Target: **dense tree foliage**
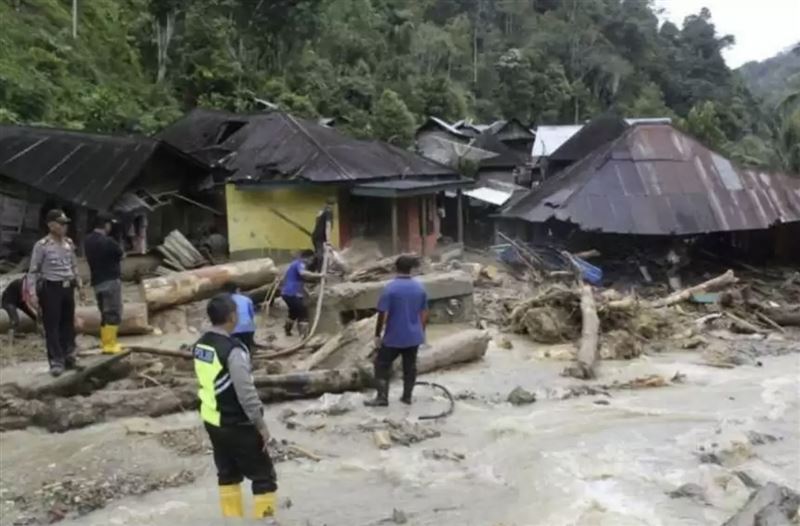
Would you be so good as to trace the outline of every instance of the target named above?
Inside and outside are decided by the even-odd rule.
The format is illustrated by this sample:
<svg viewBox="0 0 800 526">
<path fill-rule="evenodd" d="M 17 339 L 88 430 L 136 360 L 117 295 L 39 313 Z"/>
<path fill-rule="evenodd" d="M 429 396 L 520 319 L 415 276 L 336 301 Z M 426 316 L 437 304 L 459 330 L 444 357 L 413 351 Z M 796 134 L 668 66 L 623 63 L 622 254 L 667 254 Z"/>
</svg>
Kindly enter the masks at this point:
<svg viewBox="0 0 800 526">
<path fill-rule="evenodd" d="M 687 18 L 680 28 L 669 22 L 661 24 L 651 0 L 219 0 L 79 0 L 77 38 L 72 37 L 71 0 L 0 0 L 0 121 L 41 123 L 111 132 L 156 130 L 187 109 L 199 105 L 239 111 L 254 111 L 275 105 L 307 117 L 332 117 L 357 136 L 382 138 L 403 146 L 411 142 L 413 126 L 429 114 L 448 119 L 472 118 L 483 121 L 512 116 L 531 124 L 581 122 L 609 109 L 637 117 L 672 116 L 703 140 L 745 162 L 788 167 L 782 140 L 794 137 L 794 114 L 777 116 L 762 108 L 739 76 L 726 66 L 721 53 L 734 39 L 717 33 L 708 9 Z"/>
</svg>

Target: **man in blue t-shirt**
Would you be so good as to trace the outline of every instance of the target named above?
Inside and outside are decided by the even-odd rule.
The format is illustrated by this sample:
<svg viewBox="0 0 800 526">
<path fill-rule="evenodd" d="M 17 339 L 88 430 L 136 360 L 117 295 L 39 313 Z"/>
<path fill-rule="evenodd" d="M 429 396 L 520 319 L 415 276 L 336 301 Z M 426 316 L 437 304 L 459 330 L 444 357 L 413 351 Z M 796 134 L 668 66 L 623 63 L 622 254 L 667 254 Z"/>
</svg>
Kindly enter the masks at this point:
<svg viewBox="0 0 800 526">
<path fill-rule="evenodd" d="M 254 351 L 256 345 L 254 339 L 256 329 L 255 322 L 255 313 L 254 304 L 251 298 L 242 294 L 240 289 L 235 283 L 228 283 L 224 285 L 223 290 L 231 296 L 236 306 L 238 322 L 230 336 L 237 339 L 246 346 L 249 352 Z"/>
<path fill-rule="evenodd" d="M 288 318 L 284 326 L 286 335 L 291 336 L 293 325 L 297 322 L 300 335 L 305 336 L 308 330 L 308 310 L 305 304 L 304 295 L 304 282 L 319 280 L 323 275 L 312 272 L 305 269 L 314 261 L 315 254 L 314 250 L 303 250 L 289 266 L 284 277 L 281 295 L 289 310 Z"/>
<path fill-rule="evenodd" d="M 377 353 L 374 365 L 374 373 L 376 385 L 376 396 L 374 400 L 365 401 L 365 405 L 372 407 L 388 406 L 388 395 L 392 364 L 398 356 L 402 356 L 403 374 L 403 394 L 400 402 L 411 405 L 413 388 L 416 381 L 416 364 L 418 348 L 424 342 L 428 311 L 426 291 L 420 282 L 411 277 L 411 273 L 419 264 L 417 258 L 410 256 L 399 256 L 396 262 L 397 277 L 384 287 L 378 303 L 378 317 L 375 334 Z"/>
</svg>

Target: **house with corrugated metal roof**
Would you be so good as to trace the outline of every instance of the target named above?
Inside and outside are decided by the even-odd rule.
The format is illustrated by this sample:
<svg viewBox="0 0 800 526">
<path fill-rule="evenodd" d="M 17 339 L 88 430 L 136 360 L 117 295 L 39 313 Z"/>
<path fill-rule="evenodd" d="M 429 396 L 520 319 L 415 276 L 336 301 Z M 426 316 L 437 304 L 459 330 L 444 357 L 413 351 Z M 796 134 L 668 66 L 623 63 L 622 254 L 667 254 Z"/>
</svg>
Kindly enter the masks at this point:
<svg viewBox="0 0 800 526">
<path fill-rule="evenodd" d="M 355 237 L 370 238 L 394 253 L 407 250 L 423 253 L 432 251 L 440 235 L 440 217 L 437 196 L 448 190 L 457 190 L 472 184 L 447 166 L 382 142 L 356 140 L 335 129 L 279 111 L 246 115 L 197 109 L 161 132 L 158 138 L 194 157 L 227 181 L 224 190 L 230 251 L 234 259 L 263 255 L 284 258 L 294 252 L 311 246 L 308 232 L 313 229 L 316 215 L 330 197 L 336 201 L 332 243 L 345 247 Z"/>
<path fill-rule="evenodd" d="M 658 122 L 628 123 L 621 119 L 606 116 L 588 125 L 561 146 L 551 157 L 567 163 L 566 167 L 503 211 L 497 225 L 500 230 L 533 240 L 545 240 L 557 233 L 562 237 L 574 232 L 615 235 L 654 236 L 693 236 L 716 233 L 766 232 L 771 229 L 779 237 L 784 225 L 800 225 L 800 179 L 736 166 L 723 156 L 668 123 Z"/>
<path fill-rule="evenodd" d="M 44 232 L 43 216 L 50 208 L 61 207 L 74 219 L 72 235 L 79 241 L 87 230 L 94 213 L 115 210 L 122 219 L 130 219 L 128 226 L 134 231 L 129 240 L 141 250 L 146 248 L 145 233 L 149 231 L 154 241 L 161 242 L 161 229 L 180 228 L 196 220 L 192 213 L 198 209 L 184 200 L 175 203 L 175 196 L 181 197 L 208 173 L 203 166 L 164 142 L 143 136 L 115 136 L 35 126 L 0 125 L 0 247 L 5 254 L 11 252 L 28 253 L 30 244 Z M 146 228 L 148 218 L 151 224 L 150 230 Z"/>
</svg>

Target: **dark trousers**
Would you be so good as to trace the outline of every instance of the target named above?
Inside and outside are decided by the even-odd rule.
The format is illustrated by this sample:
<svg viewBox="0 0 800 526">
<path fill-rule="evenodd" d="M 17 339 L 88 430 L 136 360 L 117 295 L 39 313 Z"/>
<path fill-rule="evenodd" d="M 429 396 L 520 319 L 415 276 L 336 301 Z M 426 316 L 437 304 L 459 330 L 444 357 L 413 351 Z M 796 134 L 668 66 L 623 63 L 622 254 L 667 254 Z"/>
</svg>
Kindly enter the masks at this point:
<svg viewBox="0 0 800 526">
<path fill-rule="evenodd" d="M 213 449 L 213 456 L 218 475 L 218 482 L 219 486 L 239 484 L 246 478 L 252 482 L 252 491 L 254 495 L 277 492 L 277 479 L 275 470 L 271 459 L 267 453 L 263 451 L 263 438 L 253 425 L 243 425 L 215 427 L 209 424 L 205 424 Z"/>
<path fill-rule="evenodd" d="M 282 298 L 287 305 L 289 314 L 288 313 L 289 320 L 294 321 L 303 322 L 308 321 L 308 310 L 305 304 L 304 298 L 299 296 L 293 296 L 283 295 Z"/>
<path fill-rule="evenodd" d="M 6 311 L 8 315 L 11 329 L 12 330 L 16 331 L 19 325 L 19 315 L 17 311 L 18 309 L 22 311 L 36 323 L 37 316 L 24 302 L 17 305 L 10 303 L 3 304 L 2 309 Z"/>
<path fill-rule="evenodd" d="M 120 280 L 110 280 L 98 284 L 94 286 L 96 301 L 101 314 L 101 326 L 120 326 L 122 319 L 122 286 Z"/>
<path fill-rule="evenodd" d="M 391 371 L 393 363 L 399 356 L 402 358 L 403 380 L 403 398 L 410 398 L 416 381 L 417 374 L 416 361 L 417 363 L 418 346 L 403 348 L 399 348 L 382 346 L 379 350 L 375 359 L 375 376 L 376 380 L 388 383 L 391 377 Z"/>
<path fill-rule="evenodd" d="M 313 272 L 320 272 L 322 268 L 325 250 L 325 239 L 312 238 L 313 247 L 315 254 L 314 258 L 312 262 L 309 266 L 309 270 Z"/>
<path fill-rule="evenodd" d="M 74 318 L 75 312 L 74 287 L 69 283 L 66 287 L 63 282 L 43 281 L 39 290 L 39 297 L 45 334 L 48 359 L 51 365 L 57 364 L 64 365 L 72 356 L 75 350 Z"/>
<path fill-rule="evenodd" d="M 241 342 L 247 347 L 248 351 L 252 352 L 255 348 L 254 336 L 255 332 L 243 332 L 239 333 L 235 333 L 230 336 L 237 339 Z"/>
</svg>

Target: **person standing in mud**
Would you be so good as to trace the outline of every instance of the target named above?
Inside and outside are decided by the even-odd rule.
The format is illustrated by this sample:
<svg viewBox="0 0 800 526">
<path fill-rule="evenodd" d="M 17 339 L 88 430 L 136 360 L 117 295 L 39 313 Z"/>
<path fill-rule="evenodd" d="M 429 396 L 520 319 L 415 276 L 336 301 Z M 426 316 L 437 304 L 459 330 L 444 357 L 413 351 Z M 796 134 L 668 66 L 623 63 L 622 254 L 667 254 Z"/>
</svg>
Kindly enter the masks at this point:
<svg viewBox="0 0 800 526">
<path fill-rule="evenodd" d="M 44 327 L 47 352 L 51 375 L 60 376 L 66 368 L 76 368 L 74 319 L 75 315 L 75 289 L 80 290 L 81 285 L 77 270 L 77 261 L 74 242 L 66 235 L 70 220 L 62 210 L 56 209 L 47 212 L 46 219 L 49 234 L 34 245 L 30 263 L 29 274 L 34 281 Z"/>
<path fill-rule="evenodd" d="M 95 228 L 86 238 L 84 242 L 85 254 L 90 270 L 91 278 L 91 284 L 94 289 L 98 306 L 101 316 L 101 324 L 100 331 L 102 351 L 107 354 L 112 354 L 122 351 L 117 339 L 122 317 L 123 305 L 122 301 L 121 262 L 124 256 L 123 248 L 110 236 L 115 222 L 112 217 L 104 214 L 99 214 L 95 221 Z"/>
<path fill-rule="evenodd" d="M 375 346 L 378 350 L 374 364 L 374 372 L 376 387 L 376 396 L 374 400 L 364 401 L 367 407 L 379 407 L 388 406 L 388 396 L 392 365 L 398 356 L 402 357 L 403 373 L 403 392 L 401 402 L 410 405 L 412 401 L 412 394 L 416 379 L 416 365 L 418 349 L 424 342 L 428 314 L 427 295 L 423 285 L 410 275 L 419 264 L 418 258 L 411 256 L 399 256 L 396 261 L 397 276 L 384 289 L 377 304 L 378 316 L 375 332 Z"/>
<path fill-rule="evenodd" d="M 311 268 L 316 271 L 321 269 L 325 251 L 331 240 L 334 215 L 333 209 L 336 202 L 335 198 L 329 197 L 326 201 L 325 205 L 318 213 L 315 220 L 314 228 L 311 235 L 311 239 L 314 249 L 315 257 Z"/>
<path fill-rule="evenodd" d="M 299 335 L 304 338 L 309 328 L 308 321 L 309 317 L 307 305 L 305 305 L 304 282 L 320 280 L 323 275 L 306 270 L 314 259 L 314 252 L 304 249 L 289 266 L 285 274 L 281 291 L 281 296 L 288 308 L 288 317 L 284 325 L 285 336 L 291 336 L 293 327 L 297 322 Z"/>
<path fill-rule="evenodd" d="M 276 505 L 277 478 L 267 447 L 271 436 L 263 417 L 263 407 L 253 380 L 249 353 L 242 343 L 230 335 L 238 324 L 237 305 L 229 294 L 221 294 L 209 300 L 207 314 L 213 327 L 202 336 L 193 347 L 194 368 L 199 386 L 200 413 L 212 445 L 214 461 L 217 471 L 221 508 L 224 517 L 244 517 L 241 484 L 246 477 L 250 480 L 254 499 L 254 518 L 268 518 L 274 516 Z"/>
</svg>

